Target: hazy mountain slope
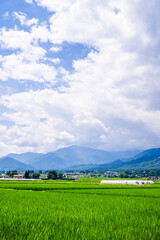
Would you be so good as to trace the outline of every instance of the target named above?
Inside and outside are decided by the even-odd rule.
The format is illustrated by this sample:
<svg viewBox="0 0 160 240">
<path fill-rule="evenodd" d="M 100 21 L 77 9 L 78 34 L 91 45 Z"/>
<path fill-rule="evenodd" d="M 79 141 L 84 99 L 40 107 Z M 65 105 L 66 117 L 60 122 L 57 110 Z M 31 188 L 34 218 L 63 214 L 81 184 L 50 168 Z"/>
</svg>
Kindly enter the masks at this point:
<svg viewBox="0 0 160 240">
<path fill-rule="evenodd" d="M 75 146 L 71 146 L 69 147 L 63 148 L 56 151 L 55 150 L 56 155 L 57 155 L 62 158 L 69 162 L 69 165 L 82 164 L 94 164 L 98 163 L 111 162 L 115 159 L 117 158 L 116 154 L 108 152 L 102 150 L 98 150 L 84 147 Z"/>
<path fill-rule="evenodd" d="M 124 169 L 141 169 L 160 168 L 160 148 L 156 148 L 158 149 L 150 149 L 145 151 L 140 154 L 139 154 L 134 157 L 125 159 L 125 161 L 119 160 L 114 161 L 110 163 L 101 164 L 91 165 L 83 165 L 83 168 L 86 169 L 90 170 L 93 169 L 119 169 L 117 168 Z M 74 166 L 69 169 L 82 169 L 82 166 Z"/>
<path fill-rule="evenodd" d="M 72 160 L 72 163 L 77 163 L 82 164 L 87 162 L 88 163 L 97 163 L 95 164 L 102 163 L 111 162 L 117 159 L 131 157 L 135 156 L 136 154 L 142 152 L 140 151 L 127 151 L 113 152 L 109 152 L 102 150 L 100 150 L 89 148 L 77 146 L 73 145 L 75 146 L 72 146 L 60 149 L 54 152 L 57 154 L 57 155 L 67 160 L 68 159 Z"/>
<path fill-rule="evenodd" d="M 129 150 L 127 151 L 123 151 L 115 152 L 111 152 L 114 154 L 115 158 L 115 159 L 119 159 L 125 162 L 126 161 L 130 161 L 128 160 L 139 154 L 143 152 L 143 150 Z"/>
<path fill-rule="evenodd" d="M 156 148 L 158 149 L 150 149 L 143 152 L 139 154 L 134 157 L 126 159 L 125 162 L 121 162 L 120 165 L 121 166 L 117 166 L 113 161 L 112 166 L 113 164 L 112 168 L 131 169 L 141 169 L 160 168 L 160 148 Z"/>
<path fill-rule="evenodd" d="M 120 167 L 123 166 L 124 162 L 120 160 L 117 160 L 111 163 L 101 164 L 84 164 L 80 165 L 72 166 L 66 169 L 67 170 L 76 170 L 74 171 L 83 170 L 98 170 L 107 169 L 105 170 L 110 169 L 115 169 Z"/>
<path fill-rule="evenodd" d="M 14 159 L 31 165 L 38 169 L 63 169 L 74 165 L 93 164 L 101 164 L 105 163 L 107 164 L 121 158 L 125 160 L 125 158 L 127 158 L 131 156 L 135 156 L 133 155 L 140 152 L 141 151 L 128 151 L 114 152 L 110 152 L 83 147 L 77 146 L 72 146 L 68 147 L 62 148 L 56 151 L 47 153 L 45 154 L 28 152 L 20 154 L 11 153 L 6 156 L 2 157 L 1 159 L 3 158 L 10 157 Z"/>
<path fill-rule="evenodd" d="M 4 171 L 13 170 L 21 171 L 28 170 L 33 170 L 34 168 L 33 166 L 26 164 L 23 163 L 10 157 L 5 157 L 7 158 L 0 159 L 0 168 L 1 172 L 3 169 Z"/>
<path fill-rule="evenodd" d="M 128 164 L 121 166 L 122 169 L 159 169 L 160 167 L 160 159 L 159 157 L 153 160 L 149 161 L 147 161 L 143 162 L 130 165 Z"/>
<path fill-rule="evenodd" d="M 36 167 L 34 168 L 43 169 L 60 169 L 69 168 L 70 166 L 74 166 L 86 164 L 96 164 L 109 163 L 119 158 L 134 155 L 131 155 L 140 151 L 136 151 L 116 152 L 108 152 L 101 150 L 99 150 L 88 148 L 76 146 L 72 146 L 68 147 L 62 148 L 54 152 L 51 152 L 43 155 L 33 160 L 36 162 L 32 165 Z"/>
<path fill-rule="evenodd" d="M 49 154 L 45 154 L 44 156 L 34 163 L 33 164 L 33 165 L 35 168 L 40 170 L 40 169 L 44 170 L 55 169 L 55 170 L 64 168 L 66 165 L 66 161 L 62 158 L 61 158 L 55 154 L 53 153 L 47 153 Z"/>
<path fill-rule="evenodd" d="M 142 162 L 144 158 L 146 162 L 147 161 L 154 159 L 158 157 L 160 157 L 160 148 L 156 148 L 154 149 L 149 149 L 135 156 L 133 160 L 134 160 L 138 159 L 137 160 Z"/>
<path fill-rule="evenodd" d="M 25 153 L 19 154 L 11 153 L 5 156 L 6 157 L 10 157 L 16 160 L 26 163 L 32 164 L 35 160 L 35 158 L 37 162 L 37 158 L 43 156 L 43 154 L 41 153 L 37 153 L 27 152 Z"/>
<path fill-rule="evenodd" d="M 114 154 L 99 150 L 75 146 L 70 146 L 72 147 L 68 147 L 57 150 L 58 151 L 48 153 L 38 158 L 38 161 L 32 164 L 37 168 L 38 167 L 41 169 L 49 169 L 54 168 L 56 169 L 69 167 L 74 165 L 85 164 L 93 164 L 97 163 L 110 162 L 116 158 Z"/>
<path fill-rule="evenodd" d="M 127 159 L 127 162 L 125 164 L 126 166 L 137 165 L 138 167 L 138 164 L 142 164 L 143 162 L 152 161 L 157 158 L 160 157 L 160 148 L 156 148 L 158 149 L 150 149 L 143 152 L 139 154 L 132 158 Z M 148 163 L 143 163 L 146 164 Z"/>
<path fill-rule="evenodd" d="M 98 166 L 98 169 L 116 169 L 124 165 L 124 162 L 120 160 L 117 160 L 111 163 L 106 164 L 102 164 Z"/>
</svg>

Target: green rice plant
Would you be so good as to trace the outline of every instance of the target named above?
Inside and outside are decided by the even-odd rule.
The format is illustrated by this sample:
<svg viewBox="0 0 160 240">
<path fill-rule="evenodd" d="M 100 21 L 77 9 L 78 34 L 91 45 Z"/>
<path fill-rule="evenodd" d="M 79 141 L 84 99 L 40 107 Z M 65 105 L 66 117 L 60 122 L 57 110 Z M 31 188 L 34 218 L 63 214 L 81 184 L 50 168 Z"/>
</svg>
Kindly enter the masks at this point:
<svg viewBox="0 0 160 240">
<path fill-rule="evenodd" d="M 128 186 L 92 184 L 71 182 L 61 183 L 52 181 L 50 182 L 37 181 L 33 183 L 29 182 L 21 183 L 17 182 L 13 183 L 4 182 L 0 184 L 0 239 L 5 240 L 26 240 L 53 240 L 57 240 L 61 239 L 66 240 L 84 240 L 104 240 L 108 239 L 129 240 L 159 240 L 160 232 L 160 185 L 152 186 Z"/>
</svg>

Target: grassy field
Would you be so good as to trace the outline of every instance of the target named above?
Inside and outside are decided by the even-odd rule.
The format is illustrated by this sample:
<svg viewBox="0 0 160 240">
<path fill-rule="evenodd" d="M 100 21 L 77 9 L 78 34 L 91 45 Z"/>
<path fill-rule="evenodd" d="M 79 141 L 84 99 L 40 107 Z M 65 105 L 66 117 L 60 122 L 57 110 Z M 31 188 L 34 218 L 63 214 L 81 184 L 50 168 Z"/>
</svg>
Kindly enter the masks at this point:
<svg viewBox="0 0 160 240">
<path fill-rule="evenodd" d="M 135 240 L 160 240 L 160 184 L 144 186 L 114 185 L 102 185 L 98 181 L 93 179 L 92 181 L 45 181 L 23 182 L 8 182 L 0 181 L 0 239 L 8 239 L 19 240 L 23 239 L 32 240 L 36 239 L 41 240 L 73 240 L 83 239 L 86 240 L 108 240 L 112 239 Z"/>
</svg>

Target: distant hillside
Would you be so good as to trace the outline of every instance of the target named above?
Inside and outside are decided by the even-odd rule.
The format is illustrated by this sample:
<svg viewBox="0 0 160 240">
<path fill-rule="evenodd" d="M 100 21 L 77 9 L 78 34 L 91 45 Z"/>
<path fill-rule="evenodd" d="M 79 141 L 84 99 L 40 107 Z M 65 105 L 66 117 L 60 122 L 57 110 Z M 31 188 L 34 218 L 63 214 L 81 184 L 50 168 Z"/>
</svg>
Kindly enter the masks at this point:
<svg viewBox="0 0 160 240">
<path fill-rule="evenodd" d="M 160 169 L 160 157 L 159 157 L 155 159 L 150 161 L 141 162 L 141 163 L 129 165 L 130 164 L 122 166 L 121 168 L 130 169 Z"/>
<path fill-rule="evenodd" d="M 94 164 L 102 163 L 111 162 L 117 159 L 118 158 L 123 158 L 132 157 L 141 152 L 141 151 L 136 150 L 134 151 L 127 151 L 113 152 L 109 152 L 102 150 L 100 150 L 73 145 L 73 146 L 62 148 L 54 152 L 55 153 L 60 157 L 67 160 L 68 159 L 70 159 L 71 163 L 79 164 L 83 164 L 87 162 L 89 165 L 89 163 Z"/>
<path fill-rule="evenodd" d="M 101 164 L 91 165 L 86 165 L 74 166 L 69 169 L 77 170 L 82 169 L 82 166 L 85 170 L 89 169 L 87 170 L 98 169 L 96 170 L 105 169 L 152 169 L 160 168 L 160 148 L 156 148 L 158 149 L 150 149 L 143 152 L 139 154 L 134 157 L 121 160 L 117 160 L 110 163 Z"/>
<path fill-rule="evenodd" d="M 65 168 L 73 165 L 86 164 L 92 164 L 106 162 L 110 162 L 114 159 L 116 158 L 114 154 L 100 150 L 98 150 L 76 146 L 70 146 L 72 147 L 68 147 L 57 150 L 58 151 L 48 153 L 38 158 L 38 161 L 33 164 L 36 168 L 45 169 L 50 169 L 54 168 L 56 169 Z"/>
<path fill-rule="evenodd" d="M 26 164 L 25 164 L 10 157 L 5 157 L 7 158 L 0 159 L 0 170 L 3 171 L 15 170 L 20 171 L 30 170 L 34 170 L 34 167 L 30 165 Z"/>
<path fill-rule="evenodd" d="M 43 156 L 43 154 L 41 153 L 37 153 L 27 152 L 25 153 L 18 154 L 14 153 L 11 153 L 5 156 L 6 157 L 10 157 L 14 159 L 25 163 L 32 164 L 35 160 L 35 158 L 37 162 L 37 158 Z"/>
<path fill-rule="evenodd" d="M 66 161 L 62 158 L 61 158 L 55 154 L 53 153 L 47 153 L 49 154 L 45 154 L 44 156 L 39 158 L 39 160 L 34 163 L 33 164 L 33 165 L 35 168 L 40 170 L 41 169 L 46 170 L 57 169 L 55 170 L 59 169 L 63 169 L 66 165 Z"/>
<path fill-rule="evenodd" d="M 117 159 L 118 158 L 124 158 L 129 156 L 133 156 L 133 154 L 138 152 L 139 153 L 141 151 L 135 151 L 115 152 L 108 152 L 101 150 L 99 150 L 88 148 L 76 146 L 72 146 L 68 147 L 62 148 L 54 152 L 51 152 L 43 155 L 33 160 L 36 161 L 31 164 L 36 168 L 41 169 L 62 169 L 70 167 L 74 165 L 74 166 L 86 164 L 96 164 L 109 163 Z"/>
<path fill-rule="evenodd" d="M 160 148 L 156 148 L 158 149 L 150 149 L 143 152 L 134 157 L 129 159 L 129 161 L 124 164 L 123 167 L 124 168 L 142 168 L 160 168 Z"/>
<path fill-rule="evenodd" d="M 157 158 L 158 157 L 160 157 L 160 148 L 155 148 L 157 149 L 150 149 L 146 150 L 139 154 L 131 158 L 126 159 L 127 162 L 131 162 L 129 163 L 127 163 L 131 165 L 132 163 L 136 164 L 148 161 L 150 161 Z"/>
<path fill-rule="evenodd" d="M 84 164 L 80 165 L 72 166 L 66 169 L 67 170 L 73 170 L 77 171 L 84 170 L 95 170 L 110 169 L 116 169 L 122 166 L 123 166 L 124 162 L 120 160 L 117 160 L 111 163 L 101 164 Z"/>
</svg>

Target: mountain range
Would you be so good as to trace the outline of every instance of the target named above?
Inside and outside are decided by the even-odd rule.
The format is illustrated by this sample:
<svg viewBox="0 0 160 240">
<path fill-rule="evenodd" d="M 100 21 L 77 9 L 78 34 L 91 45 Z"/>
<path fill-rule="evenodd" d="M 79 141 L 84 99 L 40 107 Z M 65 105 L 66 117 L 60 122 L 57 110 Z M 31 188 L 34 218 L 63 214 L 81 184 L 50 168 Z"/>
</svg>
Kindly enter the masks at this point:
<svg viewBox="0 0 160 240">
<path fill-rule="evenodd" d="M 40 153 L 34 153 L 30 152 L 19 154 L 12 153 L 7 155 L 0 158 L 0 170 L 17 170 L 19 171 L 40 169 L 44 170 L 57 169 L 55 170 L 64 169 L 99 169 L 114 169 L 121 168 L 125 169 L 142 168 L 160 168 L 160 148 L 154 149 L 150 149 L 142 152 L 137 150 L 135 151 L 108 152 L 103 150 L 98 150 L 84 147 L 76 146 L 71 146 L 69 147 L 61 148 L 56 151 L 47 153 L 46 154 Z"/>
<path fill-rule="evenodd" d="M 109 163 L 114 161 L 118 158 L 125 158 L 133 156 L 141 151 L 128 151 L 114 152 L 110 152 L 83 147 L 77 146 L 71 146 L 69 147 L 61 148 L 56 151 L 47 153 L 46 154 L 29 152 L 20 154 L 11 153 L 6 156 L 2 157 L 5 160 L 6 157 L 8 157 L 24 163 L 25 164 L 30 164 L 31 169 L 41 169 L 45 170 L 52 169 L 62 169 L 70 167 L 75 165 L 86 164 L 98 164 Z M 2 169 L 1 166 L 0 164 L 0 169 Z"/>
<path fill-rule="evenodd" d="M 79 170 L 84 169 L 92 170 L 92 169 L 96 170 L 105 169 L 159 169 L 160 167 L 160 148 L 155 148 L 157 149 L 151 149 L 144 151 L 141 153 L 133 157 L 124 159 L 120 159 L 112 162 L 110 163 L 100 164 L 84 165 L 74 166 L 70 169 L 75 169 Z"/>
<path fill-rule="evenodd" d="M 48 166 L 50 169 L 57 168 L 67 168 L 74 165 L 85 164 L 96 164 L 109 163 L 115 160 L 120 157 L 125 158 L 130 156 L 134 156 L 137 151 L 113 152 L 108 152 L 101 150 L 99 150 L 88 148 L 76 146 L 72 146 L 68 147 L 62 148 L 54 152 L 51 152 L 39 157 L 35 159 L 34 160 L 33 166 L 36 168 L 40 167 L 42 169 L 48 169 Z"/>
</svg>

